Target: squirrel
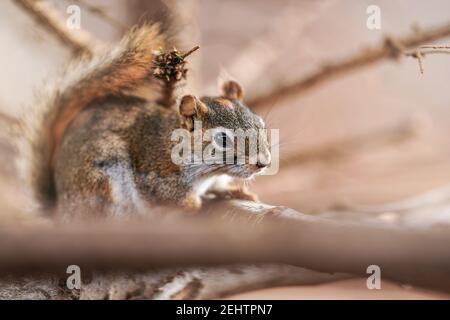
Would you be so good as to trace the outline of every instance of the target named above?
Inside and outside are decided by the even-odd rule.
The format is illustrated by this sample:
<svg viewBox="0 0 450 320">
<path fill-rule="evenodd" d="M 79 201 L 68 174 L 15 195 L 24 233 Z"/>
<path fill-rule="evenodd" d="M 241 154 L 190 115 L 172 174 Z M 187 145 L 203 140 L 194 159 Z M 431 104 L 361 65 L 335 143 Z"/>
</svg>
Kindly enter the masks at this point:
<svg viewBox="0 0 450 320">
<path fill-rule="evenodd" d="M 196 210 L 202 206 L 202 199 L 206 194 L 227 195 L 233 198 L 255 200 L 256 196 L 248 192 L 241 182 L 260 173 L 268 165 L 260 162 L 253 164 L 217 164 L 211 163 L 191 164 L 175 164 L 170 156 L 175 143 L 171 138 L 171 132 L 182 127 L 192 133 L 195 121 L 201 121 L 203 130 L 221 127 L 232 129 L 265 129 L 265 122 L 243 103 L 243 88 L 235 81 L 229 80 L 223 84 L 221 94 L 216 97 L 200 97 L 186 95 L 179 99 L 178 108 L 168 107 L 155 98 L 161 93 L 161 78 L 178 80 L 186 75 L 183 67 L 173 74 L 160 76 L 165 72 L 164 65 L 159 65 L 158 53 L 169 47 L 168 41 L 155 24 L 132 28 L 120 43 L 101 53 L 96 53 L 91 57 L 80 58 L 65 69 L 61 79 L 41 90 L 36 102 L 22 120 L 22 132 L 19 144 L 19 169 L 41 208 L 55 210 L 65 215 L 77 214 L 81 208 L 87 212 L 117 214 L 129 210 L 145 211 L 151 204 L 174 204 L 183 208 Z M 258 150 L 270 158 L 268 141 L 263 139 L 258 145 Z M 184 65 L 183 56 L 176 55 Z"/>
</svg>

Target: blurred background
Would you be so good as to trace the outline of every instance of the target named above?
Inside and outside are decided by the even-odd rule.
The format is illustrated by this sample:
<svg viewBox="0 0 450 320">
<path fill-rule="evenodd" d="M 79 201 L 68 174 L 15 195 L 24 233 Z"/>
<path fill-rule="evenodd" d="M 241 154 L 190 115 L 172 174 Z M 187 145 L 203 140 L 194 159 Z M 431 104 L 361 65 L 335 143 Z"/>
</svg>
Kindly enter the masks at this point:
<svg viewBox="0 0 450 320">
<path fill-rule="evenodd" d="M 269 126 L 280 130 L 280 170 L 277 175 L 259 177 L 251 186 L 263 202 L 291 207 L 301 212 L 324 215 L 338 214 L 341 207 L 364 207 L 402 200 L 450 184 L 450 56 L 444 54 L 428 55 L 424 60 L 424 74 L 420 73 L 417 60 L 410 57 L 402 57 L 397 60 L 385 60 L 338 77 L 312 89 L 261 107 L 256 111 L 266 118 Z M 129 26 L 147 21 L 160 21 L 174 33 L 182 50 L 200 45 L 201 50 L 191 57 L 189 83 L 180 91 L 202 95 L 217 93 L 218 77 L 227 73 L 241 82 L 246 90 L 246 98 L 250 100 L 278 87 L 295 81 L 316 71 L 326 63 L 340 61 L 370 47 L 381 46 L 386 35 L 405 36 L 413 31 L 448 24 L 450 20 L 450 2 L 445 0 L 322 0 L 318 1 L 258 0 L 203 0 L 133 0 L 129 1 L 117 0 L 49 1 L 64 15 L 69 4 L 81 6 L 81 28 L 107 43 L 117 41 Z M 2 114 L 1 151 L 0 207 L 5 213 L 18 212 L 25 199 L 15 177 L 11 148 L 5 122 L 18 117 L 32 101 L 34 89 L 46 78 L 50 77 L 70 59 L 71 53 L 11 0 L 0 2 L 0 110 Z M 244 297 L 283 297 L 306 298 L 310 297 L 407 298 L 447 297 L 437 293 L 417 291 L 390 283 L 381 293 L 366 290 L 364 280 L 350 280 L 336 284 L 307 288 L 272 289 Z M 446 212 L 419 214 L 407 219 L 400 215 L 376 216 L 364 214 L 360 217 L 342 215 L 342 219 L 392 219 L 400 223 L 420 225 L 431 221 L 450 222 L 450 213 Z M 370 4 L 381 8 L 381 30 L 369 30 L 366 25 L 368 15 L 365 11 Z M 92 5 L 107 14 L 109 18 L 97 14 Z M 439 44 L 450 44 L 448 37 L 435 42 Z"/>
</svg>

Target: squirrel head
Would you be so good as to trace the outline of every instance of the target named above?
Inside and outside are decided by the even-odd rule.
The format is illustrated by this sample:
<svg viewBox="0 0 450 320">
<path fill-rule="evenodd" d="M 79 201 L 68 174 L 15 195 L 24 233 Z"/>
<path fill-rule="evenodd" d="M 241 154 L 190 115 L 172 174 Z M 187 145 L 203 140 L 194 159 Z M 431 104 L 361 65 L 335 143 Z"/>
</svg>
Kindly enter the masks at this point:
<svg viewBox="0 0 450 320">
<path fill-rule="evenodd" d="M 208 162 L 204 165 L 208 172 L 214 172 L 214 174 L 227 174 L 234 177 L 247 179 L 262 172 L 270 163 L 270 149 L 265 124 L 262 118 L 250 110 L 243 102 L 244 94 L 242 87 L 235 81 L 228 81 L 223 84 L 220 96 L 198 98 L 189 94 L 182 98 L 179 107 L 179 113 L 182 127 L 192 132 L 197 130 L 196 124 L 201 123 L 202 137 L 207 136 L 207 140 L 203 139 L 202 146 L 203 158 L 207 147 L 212 145 L 216 147 L 214 152 L 221 151 L 219 156 L 214 159 L 218 160 L 221 156 L 222 161 Z M 252 136 L 254 142 L 249 142 Z"/>
</svg>

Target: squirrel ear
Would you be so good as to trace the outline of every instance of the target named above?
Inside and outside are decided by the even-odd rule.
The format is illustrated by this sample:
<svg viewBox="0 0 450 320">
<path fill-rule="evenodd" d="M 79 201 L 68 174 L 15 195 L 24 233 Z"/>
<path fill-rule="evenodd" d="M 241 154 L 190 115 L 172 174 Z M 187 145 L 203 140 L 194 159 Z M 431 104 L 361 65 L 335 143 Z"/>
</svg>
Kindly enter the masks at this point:
<svg viewBox="0 0 450 320">
<path fill-rule="evenodd" d="M 182 97 L 179 108 L 179 111 L 182 116 L 189 117 L 193 116 L 196 112 L 196 102 L 194 97 L 190 95 L 187 95 Z"/>
<path fill-rule="evenodd" d="M 222 93 L 225 98 L 230 99 L 238 100 L 242 101 L 244 97 L 244 93 L 242 88 L 240 84 L 233 80 L 232 80 L 225 82 L 222 87 Z"/>
<path fill-rule="evenodd" d="M 186 95 L 182 97 L 179 108 L 179 112 L 182 118 L 182 123 L 187 129 L 192 130 L 194 117 L 200 118 L 208 113 L 208 108 L 205 104 L 195 97 L 191 95 Z"/>
<path fill-rule="evenodd" d="M 187 117 L 191 117 L 195 115 L 200 116 L 202 116 L 208 113 L 208 107 L 201 101 L 197 98 L 191 95 L 186 95 L 182 97 L 180 104 L 179 111 L 181 115 Z"/>
</svg>

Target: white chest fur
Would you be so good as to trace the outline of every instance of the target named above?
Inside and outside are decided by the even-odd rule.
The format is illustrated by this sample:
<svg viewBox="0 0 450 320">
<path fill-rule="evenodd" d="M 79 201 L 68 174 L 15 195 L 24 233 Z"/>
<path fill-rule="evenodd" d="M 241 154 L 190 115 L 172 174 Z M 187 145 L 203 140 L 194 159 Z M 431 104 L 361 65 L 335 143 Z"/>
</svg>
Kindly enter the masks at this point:
<svg viewBox="0 0 450 320">
<path fill-rule="evenodd" d="M 214 176 L 206 178 L 197 183 L 194 188 L 194 192 L 196 196 L 200 197 L 204 195 L 209 191 L 212 190 L 222 191 L 227 189 L 230 184 L 233 178 L 227 175 L 217 175 L 219 176 Z"/>
</svg>

